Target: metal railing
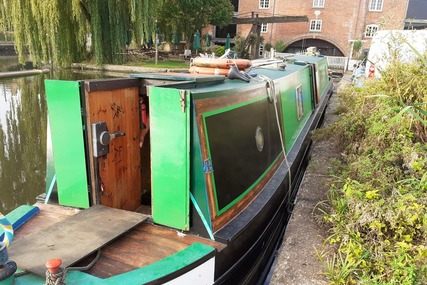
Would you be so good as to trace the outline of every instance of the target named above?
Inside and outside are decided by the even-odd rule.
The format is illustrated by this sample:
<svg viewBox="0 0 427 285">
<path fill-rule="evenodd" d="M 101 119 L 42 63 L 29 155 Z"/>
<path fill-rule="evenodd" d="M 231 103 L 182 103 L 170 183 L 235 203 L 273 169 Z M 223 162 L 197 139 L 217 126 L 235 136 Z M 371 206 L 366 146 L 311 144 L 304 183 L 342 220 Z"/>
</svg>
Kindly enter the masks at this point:
<svg viewBox="0 0 427 285">
<path fill-rule="evenodd" d="M 328 65 L 329 69 L 335 70 L 339 70 L 343 72 L 345 72 L 347 68 L 348 62 L 348 57 L 329 56 L 326 56 L 327 58 Z"/>
</svg>

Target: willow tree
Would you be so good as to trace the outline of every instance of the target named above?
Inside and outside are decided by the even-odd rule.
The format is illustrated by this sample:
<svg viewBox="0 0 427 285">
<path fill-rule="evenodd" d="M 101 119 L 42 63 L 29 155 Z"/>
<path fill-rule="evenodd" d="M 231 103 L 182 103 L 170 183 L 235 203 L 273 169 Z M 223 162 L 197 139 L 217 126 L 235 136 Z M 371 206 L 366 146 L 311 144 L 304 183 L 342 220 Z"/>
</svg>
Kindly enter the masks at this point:
<svg viewBox="0 0 427 285">
<path fill-rule="evenodd" d="M 233 16 L 234 8 L 229 0 L 164 0 L 162 4 L 159 8 L 158 16 L 159 20 L 158 24 L 162 31 L 176 31 L 183 34 L 186 41 L 189 42 L 196 30 L 200 30 L 210 24 L 222 27 L 230 24 Z"/>
<path fill-rule="evenodd" d="M 11 24 L 7 17 L 8 7 L 10 4 L 10 2 L 6 0 L 0 0 L 0 32 L 3 32 L 4 34 L 4 40 L 8 41 L 7 32 L 8 32 L 12 30 Z"/>
<path fill-rule="evenodd" d="M 93 57 L 98 64 L 109 63 L 121 63 L 123 59 L 123 53 L 130 33 L 136 43 L 141 43 L 147 35 L 153 33 L 157 4 L 163 1 L 140 0 L 10 0 L 1 0 L 0 5 L 0 23 L 10 24 L 14 32 L 14 40 L 20 62 L 24 62 L 26 58 L 26 50 L 30 53 L 31 59 L 36 65 L 50 63 L 59 66 L 66 66 L 73 62 L 79 61 Z"/>
</svg>

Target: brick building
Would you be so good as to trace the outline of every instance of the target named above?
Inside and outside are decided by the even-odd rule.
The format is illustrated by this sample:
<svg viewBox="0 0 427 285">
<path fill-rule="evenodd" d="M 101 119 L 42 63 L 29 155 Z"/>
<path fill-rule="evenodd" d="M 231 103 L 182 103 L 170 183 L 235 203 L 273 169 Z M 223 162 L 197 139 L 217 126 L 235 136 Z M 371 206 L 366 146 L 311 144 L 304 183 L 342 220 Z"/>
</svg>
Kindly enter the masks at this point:
<svg viewBox="0 0 427 285">
<path fill-rule="evenodd" d="M 235 0 L 231 1 L 235 6 L 237 19 L 252 17 L 252 12 L 259 17 L 261 35 L 264 39 L 264 44 L 271 43 L 274 47 L 277 42 L 282 41 L 287 47 L 285 52 L 297 52 L 304 51 L 307 47 L 316 46 L 320 51 L 322 55 L 349 56 L 354 42 L 361 40 L 363 44 L 361 50 L 368 50 L 371 40 L 376 30 L 391 29 L 403 29 L 409 0 L 355 0 L 351 1 L 335 0 Z M 308 22 L 268 23 L 263 23 L 263 17 L 284 16 L 307 16 Z M 231 37 L 237 34 L 243 37 L 247 36 L 253 24 L 238 24 L 235 26 L 231 25 L 225 29 L 229 31 Z M 225 34 L 224 29 L 216 31 L 213 29 L 214 41 L 220 43 Z"/>
</svg>

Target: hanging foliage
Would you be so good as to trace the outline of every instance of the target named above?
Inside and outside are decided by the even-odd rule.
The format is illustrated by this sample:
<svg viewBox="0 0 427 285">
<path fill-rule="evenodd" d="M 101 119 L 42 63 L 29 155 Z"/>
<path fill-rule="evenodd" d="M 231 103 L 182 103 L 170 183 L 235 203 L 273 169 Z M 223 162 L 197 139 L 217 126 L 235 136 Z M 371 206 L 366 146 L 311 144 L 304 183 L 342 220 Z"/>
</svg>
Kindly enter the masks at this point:
<svg viewBox="0 0 427 285">
<path fill-rule="evenodd" d="M 145 43 L 148 43 L 155 32 L 155 23 L 156 13 L 158 6 L 162 4 L 163 1 L 141 0 L 130 0 L 131 8 L 131 29 L 133 37 L 132 38 L 134 42 L 138 47 Z"/>
<path fill-rule="evenodd" d="M 140 45 L 154 30 L 154 18 L 156 14 L 156 6 L 163 1 L 137 0 L 70 0 L 66 1 L 56 0 L 0 0 L 0 32 L 10 28 L 14 33 L 14 41 L 20 62 L 25 62 L 27 53 L 35 65 L 51 63 L 56 66 L 66 66 L 71 63 L 93 58 L 97 64 L 110 63 L 122 63 L 126 44 L 131 40 Z"/>
<path fill-rule="evenodd" d="M 11 29 L 11 23 L 9 19 L 5 16 L 7 15 L 8 11 L 10 11 L 10 2 L 6 0 L 0 0 L 0 32 L 3 32 L 4 34 L 4 40 L 8 41 L 7 32 L 9 32 Z"/>
<path fill-rule="evenodd" d="M 183 34 L 186 41 L 189 42 L 195 31 L 200 30 L 210 24 L 222 27 L 227 25 L 231 22 L 234 10 L 233 6 L 229 0 L 164 0 L 162 5 L 159 8 L 159 22 L 158 24 L 162 31 L 177 31 Z"/>
</svg>

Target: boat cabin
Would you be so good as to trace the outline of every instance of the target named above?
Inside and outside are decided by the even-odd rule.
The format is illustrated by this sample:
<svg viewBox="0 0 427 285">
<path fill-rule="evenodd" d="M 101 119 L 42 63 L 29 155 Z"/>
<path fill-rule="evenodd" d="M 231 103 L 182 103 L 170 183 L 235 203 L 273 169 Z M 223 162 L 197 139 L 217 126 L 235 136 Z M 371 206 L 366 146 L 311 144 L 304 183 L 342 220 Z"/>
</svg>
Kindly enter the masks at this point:
<svg viewBox="0 0 427 285">
<path fill-rule="evenodd" d="M 243 210 L 263 188 L 273 172 L 283 160 L 283 153 L 290 151 L 306 121 L 310 116 L 328 83 L 326 63 L 320 60 L 315 64 L 307 64 L 307 60 L 316 61 L 317 57 L 300 57 L 286 64 L 281 72 L 277 72 L 277 64 L 256 66 L 248 73 L 253 76 L 262 75 L 265 80 L 255 79 L 248 83 L 241 80 L 229 80 L 222 76 L 166 73 L 162 74 L 131 74 L 130 78 L 81 81 L 65 81 L 51 80 L 45 81 L 54 154 L 59 203 L 63 205 L 85 208 L 98 204 L 133 211 L 143 208 L 152 214 L 153 222 L 189 232 L 199 219 L 198 231 L 210 237 Z M 144 128 L 150 128 L 141 148 L 140 135 Z"/>
</svg>

